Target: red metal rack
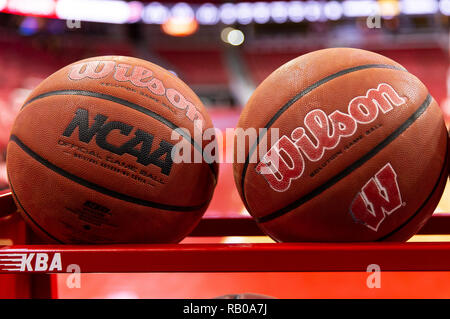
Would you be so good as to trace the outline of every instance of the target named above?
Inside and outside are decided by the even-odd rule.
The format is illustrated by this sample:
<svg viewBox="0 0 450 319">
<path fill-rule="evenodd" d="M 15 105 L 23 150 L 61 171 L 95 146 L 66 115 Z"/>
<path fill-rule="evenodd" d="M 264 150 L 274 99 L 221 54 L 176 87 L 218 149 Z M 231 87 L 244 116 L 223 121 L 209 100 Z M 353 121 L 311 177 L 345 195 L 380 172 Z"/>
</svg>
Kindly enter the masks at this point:
<svg viewBox="0 0 450 319">
<path fill-rule="evenodd" d="M 6 274 L 29 274 L 33 284 L 40 286 L 38 296 L 49 296 L 48 291 L 51 287 L 49 276 L 44 274 L 67 272 L 67 267 L 72 264 L 78 265 L 83 273 L 173 272 L 295 272 L 366 271 L 368 264 L 378 264 L 384 271 L 450 271 L 450 242 L 369 243 L 269 243 L 247 244 L 158 244 L 136 245 L 32 245 L 25 239 L 24 242 L 17 241 L 0 247 L 0 278 Z M 192 233 L 192 237 L 231 236 L 259 236 L 263 235 L 253 220 L 249 218 L 204 218 Z M 20 220 L 10 193 L 0 195 L 0 237 L 8 236 L 7 232 L 16 232 L 9 235 L 24 238 L 24 232 L 7 225 L 16 223 Z M 419 234 L 450 234 L 450 214 L 439 214 L 433 216 Z"/>
</svg>

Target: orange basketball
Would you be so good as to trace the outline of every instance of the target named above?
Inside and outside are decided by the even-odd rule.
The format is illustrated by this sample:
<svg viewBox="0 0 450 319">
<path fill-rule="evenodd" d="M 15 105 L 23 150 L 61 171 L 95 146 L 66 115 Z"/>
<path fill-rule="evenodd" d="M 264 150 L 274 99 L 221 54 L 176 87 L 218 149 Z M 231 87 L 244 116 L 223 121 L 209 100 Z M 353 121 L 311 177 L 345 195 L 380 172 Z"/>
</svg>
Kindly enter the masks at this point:
<svg viewBox="0 0 450 319">
<path fill-rule="evenodd" d="M 29 96 L 15 120 L 7 150 L 7 169 L 13 196 L 23 216 L 36 231 L 47 239 L 62 243 L 140 243 L 179 242 L 195 227 L 209 204 L 216 182 L 218 168 L 216 163 L 209 164 L 204 160 L 188 162 L 174 161 L 173 153 L 179 143 L 187 144 L 192 153 L 202 153 L 204 143 L 194 140 L 194 128 L 204 130 L 212 127 L 212 122 L 198 97 L 186 84 L 165 69 L 144 60 L 119 56 L 104 56 L 83 60 L 62 68 L 42 82 Z M 171 136 L 176 129 L 179 133 L 178 138 Z"/>
<path fill-rule="evenodd" d="M 415 234 L 432 214 L 442 194 L 447 177 L 447 132 L 439 106 L 422 83 L 399 64 L 383 56 L 359 49 L 337 48 L 313 52 L 294 59 L 273 72 L 254 92 L 242 113 L 238 125 L 245 132 L 250 128 L 266 128 L 244 148 L 246 161 L 234 164 L 234 175 L 237 187 L 247 209 L 266 233 L 277 241 L 403 241 Z M 239 146 L 236 140 L 235 151 L 239 152 Z"/>
</svg>

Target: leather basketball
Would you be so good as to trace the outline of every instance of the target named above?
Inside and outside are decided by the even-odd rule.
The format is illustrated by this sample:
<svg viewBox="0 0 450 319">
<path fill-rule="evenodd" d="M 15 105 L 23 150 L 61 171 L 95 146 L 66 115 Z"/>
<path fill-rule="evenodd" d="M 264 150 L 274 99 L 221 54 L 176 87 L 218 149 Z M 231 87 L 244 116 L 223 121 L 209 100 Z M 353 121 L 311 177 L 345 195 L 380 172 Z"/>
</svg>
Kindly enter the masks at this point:
<svg viewBox="0 0 450 319">
<path fill-rule="evenodd" d="M 339 242 L 360 241 L 405 241 L 420 229 L 432 214 L 442 194 L 447 177 L 447 133 L 441 110 L 422 82 L 396 62 L 378 54 L 359 49 L 336 48 L 316 51 L 299 57 L 281 66 L 262 82 L 250 98 L 241 115 L 238 125 L 244 132 L 254 127 L 258 135 L 243 148 L 235 141 L 235 153 L 245 151 L 244 162 L 235 157 L 234 172 L 235 182 L 247 209 L 264 231 L 275 240 L 284 242 L 309 241 Z"/>
<path fill-rule="evenodd" d="M 43 81 L 29 96 L 15 120 L 7 150 L 7 170 L 14 199 L 23 216 L 35 231 L 50 241 L 64 243 L 161 243 L 178 242 L 191 232 L 205 211 L 211 199 L 216 183 L 218 163 L 208 163 L 202 159 L 203 142 L 194 140 L 194 131 L 212 128 L 212 123 L 199 98 L 185 83 L 168 71 L 152 63 L 134 58 L 118 56 L 104 56 L 86 59 L 64 67 Z M 172 155 L 179 145 L 187 145 L 188 152 L 200 156 L 200 161 L 175 161 Z"/>
</svg>

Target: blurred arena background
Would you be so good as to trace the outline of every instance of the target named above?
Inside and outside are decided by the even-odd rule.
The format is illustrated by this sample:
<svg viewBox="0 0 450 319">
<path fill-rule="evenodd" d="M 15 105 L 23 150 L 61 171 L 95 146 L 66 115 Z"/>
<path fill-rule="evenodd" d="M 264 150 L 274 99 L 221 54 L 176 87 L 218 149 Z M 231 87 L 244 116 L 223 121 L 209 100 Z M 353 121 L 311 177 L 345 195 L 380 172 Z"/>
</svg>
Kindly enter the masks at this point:
<svg viewBox="0 0 450 319">
<path fill-rule="evenodd" d="M 0 189 L 8 189 L 4 159 L 11 125 L 22 103 L 32 89 L 42 80 L 61 67 L 83 58 L 101 55 L 125 55 L 139 57 L 158 64 L 174 72 L 197 92 L 210 112 L 216 127 L 224 130 L 235 126 L 241 109 L 256 86 L 275 69 L 293 58 L 314 50 L 330 47 L 356 47 L 378 52 L 399 62 L 424 82 L 443 110 L 447 123 L 450 124 L 449 24 L 450 0 L 413 0 L 279 1 L 267 2 L 195 1 L 175 2 L 171 1 L 61 0 L 0 0 Z M 318 277 L 302 275 L 280 279 L 274 274 L 245 277 L 237 274 L 232 277 L 191 276 L 186 285 L 194 285 L 197 293 L 170 289 L 177 280 L 172 274 L 161 275 L 132 275 L 134 280 L 119 277 L 86 275 L 87 287 L 82 293 L 59 286 L 61 297 L 212 297 L 229 293 L 249 292 L 229 290 L 235 287 L 271 295 L 275 292 L 267 287 L 281 281 L 284 288 L 276 297 L 315 297 L 325 289 L 328 297 L 346 296 L 347 291 L 317 286 L 308 290 L 297 290 L 292 284 L 318 283 Z M 234 185 L 231 164 L 222 164 L 220 170 L 219 183 L 207 215 L 222 216 L 242 215 L 246 213 Z M 370 292 L 369 296 L 395 297 L 400 292 L 414 294 L 406 288 L 388 288 L 383 292 Z M 439 212 L 450 212 L 450 190 L 448 187 L 438 208 Z M 429 278 L 423 292 L 436 290 L 433 278 Z M 211 280 L 221 282 L 228 290 L 218 290 L 211 286 Z M 354 297 L 364 294 L 362 278 L 360 288 L 353 288 Z M 121 288 L 111 294 L 105 289 L 109 285 Z M 335 283 L 351 279 L 341 274 Z M 396 277 L 398 282 L 409 281 L 403 277 Z M 261 284 L 261 278 L 267 278 L 265 286 Z M 225 238 L 228 242 L 243 239 Z M 450 291 L 447 287 L 446 296 L 450 298 Z M 143 287 L 143 282 L 148 282 L 150 286 Z"/>
</svg>

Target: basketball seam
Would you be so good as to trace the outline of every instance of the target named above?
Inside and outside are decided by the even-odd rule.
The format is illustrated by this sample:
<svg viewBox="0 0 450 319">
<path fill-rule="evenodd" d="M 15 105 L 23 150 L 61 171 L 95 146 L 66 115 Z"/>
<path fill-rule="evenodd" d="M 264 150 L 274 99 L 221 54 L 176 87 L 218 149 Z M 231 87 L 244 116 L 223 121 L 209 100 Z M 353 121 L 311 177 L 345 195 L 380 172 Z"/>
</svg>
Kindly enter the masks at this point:
<svg viewBox="0 0 450 319">
<path fill-rule="evenodd" d="M 358 71 L 363 70 L 375 68 L 376 69 L 390 69 L 407 72 L 407 70 L 403 68 L 391 65 L 383 64 L 365 64 L 367 65 L 362 65 L 345 69 L 328 76 L 314 83 L 303 90 L 297 94 L 281 107 L 263 128 L 267 129 L 263 131 L 261 135 L 258 135 L 256 140 L 249 150 L 249 153 L 246 158 L 241 176 L 241 182 L 242 198 L 244 203 L 246 207 L 249 207 L 246 199 L 245 190 L 245 180 L 246 174 L 248 167 L 250 158 L 253 154 L 259 144 L 260 138 L 264 136 L 272 124 L 288 109 L 296 102 L 301 98 L 315 89 L 328 82 L 341 76 Z"/>
<path fill-rule="evenodd" d="M 399 231 L 405 226 L 414 218 L 418 215 L 427 204 L 434 194 L 440 183 L 441 179 L 445 173 L 446 171 L 447 166 L 447 162 L 448 160 L 446 155 L 445 156 L 446 160 L 444 160 L 444 162 L 437 180 L 432 190 L 428 196 L 422 204 L 416 211 L 413 215 L 412 215 L 401 225 L 394 230 L 378 239 L 375 241 L 383 241 L 385 240 Z M 447 155 L 448 147 L 448 139 L 445 140 L 447 140 L 446 145 L 446 150 L 445 155 L 446 153 Z"/>
<path fill-rule="evenodd" d="M 268 222 L 285 214 L 307 202 L 337 183 L 372 158 L 393 141 L 416 121 L 425 111 L 431 103 L 432 100 L 431 95 L 428 94 L 424 102 L 420 106 L 404 123 L 377 145 L 368 152 L 327 181 L 305 195 L 286 206 L 262 217 L 256 217 L 257 222 L 262 223 Z"/>
<path fill-rule="evenodd" d="M 143 206 L 155 208 L 163 210 L 181 212 L 194 211 L 203 208 L 209 203 L 209 199 L 205 202 L 199 205 L 191 206 L 179 206 L 162 204 L 141 199 L 117 192 L 91 182 L 68 172 L 45 159 L 40 156 L 23 143 L 17 136 L 11 134 L 10 142 L 14 142 L 22 150 L 34 159 L 46 167 L 58 174 L 78 184 L 86 187 L 108 196 L 124 201 Z"/>
<path fill-rule="evenodd" d="M 25 209 L 23 206 L 14 190 L 9 174 L 8 173 L 8 178 L 11 190 L 12 193 L 17 202 L 24 213 L 35 226 L 37 227 L 44 233 L 49 237 L 58 242 L 58 243 L 65 244 L 65 243 L 49 233 L 41 226 L 37 223 Z"/>
<path fill-rule="evenodd" d="M 193 138 L 185 133 L 180 127 L 175 124 L 164 117 L 142 106 L 121 98 L 106 94 L 83 90 L 57 90 L 53 91 L 47 92 L 34 97 L 29 100 L 22 106 L 21 110 L 33 102 L 37 100 L 52 96 L 64 95 L 68 95 L 85 96 L 96 98 L 109 101 L 125 106 L 148 116 L 149 116 L 165 125 L 173 130 L 175 130 L 194 147 L 197 151 L 201 153 L 203 158 L 205 162 L 209 167 L 214 177 L 215 182 L 217 182 L 217 175 L 216 171 L 213 166 L 211 159 L 205 159 L 205 155 L 201 146 L 197 144 Z"/>
</svg>

